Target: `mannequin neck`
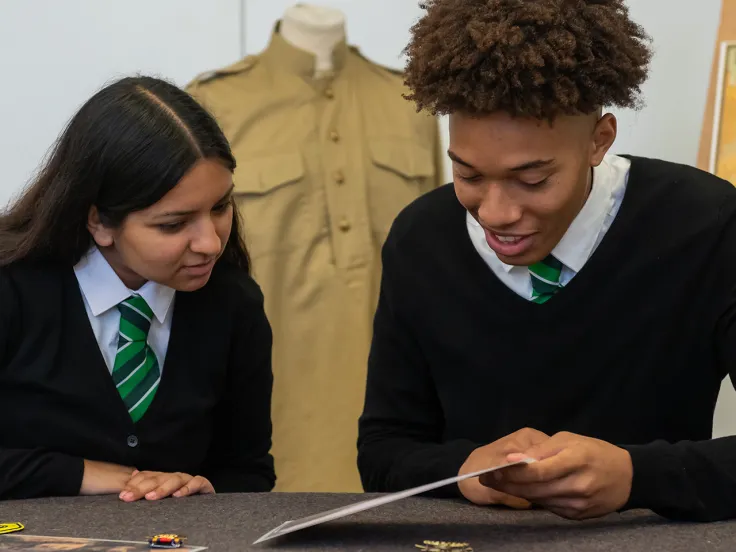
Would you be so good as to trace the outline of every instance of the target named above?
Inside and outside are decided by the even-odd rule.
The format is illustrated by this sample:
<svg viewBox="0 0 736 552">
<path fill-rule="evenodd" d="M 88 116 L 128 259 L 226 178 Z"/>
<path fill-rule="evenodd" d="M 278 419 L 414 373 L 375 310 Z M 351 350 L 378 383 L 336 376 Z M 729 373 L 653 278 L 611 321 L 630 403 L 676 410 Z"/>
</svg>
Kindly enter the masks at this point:
<svg viewBox="0 0 736 552">
<path fill-rule="evenodd" d="M 342 12 L 336 9 L 314 6 L 307 4 L 299 4 L 286 10 L 280 25 L 280 33 L 283 39 L 295 47 L 313 54 L 316 59 L 315 71 L 317 75 L 333 70 L 333 52 L 336 45 L 345 39 L 345 18 Z"/>
</svg>

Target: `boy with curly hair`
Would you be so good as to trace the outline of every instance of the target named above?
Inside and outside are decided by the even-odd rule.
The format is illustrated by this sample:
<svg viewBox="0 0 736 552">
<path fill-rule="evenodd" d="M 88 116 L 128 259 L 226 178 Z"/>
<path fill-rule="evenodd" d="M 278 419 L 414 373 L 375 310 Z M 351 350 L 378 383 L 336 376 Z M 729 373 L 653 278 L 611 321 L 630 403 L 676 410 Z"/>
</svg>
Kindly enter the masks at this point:
<svg viewBox="0 0 736 552">
<path fill-rule="evenodd" d="M 384 274 L 370 359 L 365 408 L 360 421 L 359 466 L 365 491 L 393 491 L 527 457 L 537 461 L 443 489 L 443 495 L 463 496 L 474 503 L 546 508 L 566 518 L 583 519 L 641 506 L 675 519 L 712 520 L 736 517 L 736 437 L 712 439 L 713 411 L 723 378 L 736 375 L 736 191 L 731 184 L 694 168 L 658 160 L 609 154 L 617 132 L 616 119 L 605 106 L 638 107 L 651 56 L 646 32 L 631 19 L 623 0 L 426 0 L 424 17 L 413 27 L 405 79 L 418 108 L 449 116 L 454 182 L 415 201 L 396 220 L 383 251 Z"/>
</svg>

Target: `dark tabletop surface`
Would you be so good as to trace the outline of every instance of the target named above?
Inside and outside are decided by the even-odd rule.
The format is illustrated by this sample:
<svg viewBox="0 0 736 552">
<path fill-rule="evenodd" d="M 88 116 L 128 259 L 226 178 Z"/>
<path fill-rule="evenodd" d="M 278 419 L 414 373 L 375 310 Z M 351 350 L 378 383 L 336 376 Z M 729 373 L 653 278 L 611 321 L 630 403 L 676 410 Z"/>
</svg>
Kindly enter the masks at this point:
<svg viewBox="0 0 736 552">
<path fill-rule="evenodd" d="M 636 511 L 585 522 L 571 522 L 542 511 L 512 511 L 477 507 L 461 501 L 412 498 L 294 533 L 257 545 L 251 545 L 257 538 L 283 522 L 356 502 L 371 495 L 270 493 L 266 494 L 205 496 L 126 504 L 113 497 L 64 498 L 0 502 L 0 523 L 21 522 L 27 527 L 20 535 L 68 536 L 119 540 L 144 541 L 148 535 L 170 532 L 187 536 L 189 545 L 206 547 L 214 551 L 338 550 L 345 551 L 417 551 L 416 545 L 426 540 L 466 542 L 476 551 L 557 552 L 576 550 L 592 551 L 671 552 L 736 551 L 736 522 L 705 524 L 671 523 L 646 511 Z M 10 535 L 0 535 L 0 550 L 7 550 Z"/>
</svg>

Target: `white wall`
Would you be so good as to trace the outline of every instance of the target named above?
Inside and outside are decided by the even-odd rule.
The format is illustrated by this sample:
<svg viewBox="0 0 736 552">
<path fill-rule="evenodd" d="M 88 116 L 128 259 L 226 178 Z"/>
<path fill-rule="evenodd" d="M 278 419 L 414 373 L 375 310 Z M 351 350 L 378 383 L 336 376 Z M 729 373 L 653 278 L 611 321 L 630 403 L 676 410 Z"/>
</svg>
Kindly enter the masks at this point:
<svg viewBox="0 0 736 552">
<path fill-rule="evenodd" d="M 632 17 L 645 28 L 652 37 L 655 51 L 650 77 L 643 89 L 646 106 L 642 111 L 614 111 L 620 123 L 620 132 L 614 151 L 620 153 L 628 153 L 696 165 L 703 118 L 710 79 L 711 62 L 716 42 L 722 0 L 628 0 Z"/>
<path fill-rule="evenodd" d="M 0 74 L 4 79 L 0 94 L 0 165 L 4 169 L 0 184 L 0 209 L 24 185 L 63 126 L 79 105 L 107 80 L 123 74 L 142 72 L 161 75 L 183 85 L 197 73 L 236 61 L 243 52 L 255 53 L 265 47 L 275 21 L 294 0 L 129 0 L 115 3 L 96 0 L 0 0 Z M 696 159 L 721 0 L 629 0 L 633 17 L 653 35 L 656 52 L 651 77 L 644 89 L 646 108 L 640 112 L 616 112 L 620 122 L 620 136 L 613 150 L 694 164 Z M 401 53 L 409 37 L 409 27 L 422 13 L 416 0 L 312 0 L 345 11 L 350 42 L 360 47 L 364 54 L 379 63 L 395 67 L 403 66 Z M 716 414 L 715 434 L 736 434 L 736 394 L 727 380 Z"/>
<path fill-rule="evenodd" d="M 161 76 L 182 85 L 199 72 L 238 60 L 241 52 L 241 0 L 127 0 L 119 2 L 92 0 L 0 0 L 0 71 L 3 81 L 0 93 L 0 165 L 4 168 L 0 183 L 0 208 L 23 187 L 67 121 L 82 103 L 110 79 L 139 72 Z"/>
</svg>

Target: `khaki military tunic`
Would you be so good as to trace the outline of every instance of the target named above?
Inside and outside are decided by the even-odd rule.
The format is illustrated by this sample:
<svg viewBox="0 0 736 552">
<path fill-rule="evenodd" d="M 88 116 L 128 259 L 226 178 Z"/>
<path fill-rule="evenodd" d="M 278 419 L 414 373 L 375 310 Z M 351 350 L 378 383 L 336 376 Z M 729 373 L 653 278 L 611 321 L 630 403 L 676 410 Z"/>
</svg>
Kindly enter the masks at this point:
<svg viewBox="0 0 736 552">
<path fill-rule="evenodd" d="M 267 50 L 232 66 L 200 76 L 187 89 L 216 116 L 231 144 L 237 163 L 234 179 L 237 204 L 244 220 L 245 239 L 252 257 L 254 274 L 265 295 L 267 313 L 274 331 L 273 451 L 277 475 L 276 491 L 361 492 L 357 468 L 357 425 L 363 404 L 367 362 L 380 277 L 380 248 L 397 213 L 411 201 L 441 183 L 443 175 L 437 119 L 417 113 L 412 103 L 405 100 L 401 75 L 368 61 L 355 49 L 343 43 L 335 50 L 333 74 L 315 79 L 313 56 L 288 44 L 275 30 Z"/>
</svg>

